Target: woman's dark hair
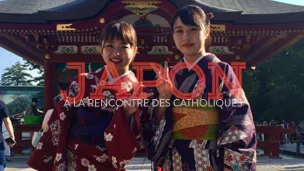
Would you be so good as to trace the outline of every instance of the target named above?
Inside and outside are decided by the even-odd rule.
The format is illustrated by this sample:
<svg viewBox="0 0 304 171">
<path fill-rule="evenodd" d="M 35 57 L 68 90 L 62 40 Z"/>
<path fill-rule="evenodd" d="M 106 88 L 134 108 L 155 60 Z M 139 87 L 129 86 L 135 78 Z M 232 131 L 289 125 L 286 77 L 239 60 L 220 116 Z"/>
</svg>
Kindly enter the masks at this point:
<svg viewBox="0 0 304 171">
<path fill-rule="evenodd" d="M 100 38 L 100 44 L 102 47 L 103 50 L 103 42 L 105 42 L 109 40 L 117 39 L 122 41 L 131 45 L 131 47 L 136 47 L 137 45 L 137 38 L 135 30 L 132 25 L 127 23 L 128 22 L 120 21 L 115 21 L 108 23 L 103 29 Z"/>
<path fill-rule="evenodd" d="M 213 15 L 212 13 L 208 13 L 206 14 L 199 6 L 195 5 L 188 5 L 178 9 L 172 21 L 171 26 L 172 31 L 174 31 L 174 25 L 177 19 L 180 18 L 181 22 L 185 25 L 192 26 L 204 27 L 206 29 L 209 25 L 210 27 L 210 21 L 213 17 Z M 207 47 L 211 45 L 211 36 L 209 35 L 207 35 L 207 40 L 206 38 L 205 46 Z"/>
<path fill-rule="evenodd" d="M 202 24 L 206 27 L 210 25 L 210 21 L 214 15 L 211 13 L 206 14 L 199 6 L 195 5 L 188 5 L 178 9 L 178 10 L 174 17 L 172 22 L 171 25 L 172 30 L 174 30 L 174 25 L 178 17 L 179 18 L 180 18 L 183 24 L 190 26 L 196 26 L 201 27 L 201 23 Z M 195 17 L 195 13 L 197 17 Z"/>
</svg>

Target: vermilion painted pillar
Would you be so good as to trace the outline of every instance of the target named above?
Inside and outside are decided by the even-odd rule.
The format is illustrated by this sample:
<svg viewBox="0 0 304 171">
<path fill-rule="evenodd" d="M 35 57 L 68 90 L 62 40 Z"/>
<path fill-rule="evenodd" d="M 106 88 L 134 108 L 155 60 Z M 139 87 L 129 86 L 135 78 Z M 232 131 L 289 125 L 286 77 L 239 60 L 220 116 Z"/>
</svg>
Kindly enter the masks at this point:
<svg viewBox="0 0 304 171">
<path fill-rule="evenodd" d="M 55 64 L 47 59 L 45 59 L 44 62 L 44 69 L 45 73 L 44 78 L 45 81 L 44 86 L 44 112 L 52 108 L 54 108 L 53 99 L 55 96 L 56 85 L 55 74 Z"/>
</svg>

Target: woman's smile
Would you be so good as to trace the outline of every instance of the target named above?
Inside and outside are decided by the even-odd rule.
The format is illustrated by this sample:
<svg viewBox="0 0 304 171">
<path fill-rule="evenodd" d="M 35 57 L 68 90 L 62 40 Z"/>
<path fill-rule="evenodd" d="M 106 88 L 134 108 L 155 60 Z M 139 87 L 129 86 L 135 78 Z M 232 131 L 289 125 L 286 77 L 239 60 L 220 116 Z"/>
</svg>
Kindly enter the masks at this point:
<svg viewBox="0 0 304 171">
<path fill-rule="evenodd" d="M 110 58 L 110 61 L 114 63 L 118 63 L 117 64 L 122 62 L 122 59 L 120 58 Z"/>
</svg>

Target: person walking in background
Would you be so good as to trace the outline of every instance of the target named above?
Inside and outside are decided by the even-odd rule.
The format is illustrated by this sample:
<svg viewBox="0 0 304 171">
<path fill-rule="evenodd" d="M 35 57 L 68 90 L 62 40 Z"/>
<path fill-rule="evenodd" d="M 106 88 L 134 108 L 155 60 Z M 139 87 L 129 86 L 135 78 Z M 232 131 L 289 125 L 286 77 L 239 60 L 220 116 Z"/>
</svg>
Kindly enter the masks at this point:
<svg viewBox="0 0 304 171">
<path fill-rule="evenodd" d="M 276 126 L 276 124 L 274 120 L 272 120 L 269 122 L 269 126 Z"/>
<path fill-rule="evenodd" d="M 298 133 L 297 126 L 293 120 L 290 125 L 290 127 L 292 130 L 291 138 L 291 142 L 292 144 L 296 143 L 296 137 Z"/>
<path fill-rule="evenodd" d="M 301 142 L 304 146 L 304 120 L 302 120 L 299 125 L 299 131 L 301 138 Z"/>
<path fill-rule="evenodd" d="M 268 126 L 268 125 L 267 121 L 263 121 L 262 127 L 263 126 Z M 260 134 L 261 138 L 261 141 L 264 141 L 264 134 Z"/>
<path fill-rule="evenodd" d="M 25 111 L 25 115 L 32 115 L 37 116 L 45 114 L 42 112 L 44 111 L 42 111 L 37 108 L 38 100 L 38 99 L 34 97 L 33 99 L 32 97 L 32 102 L 29 108 Z"/>
<path fill-rule="evenodd" d="M 12 162 L 11 155 L 11 151 L 10 147 L 6 141 L 4 140 L 10 138 L 10 136 L 6 128 L 5 124 L 2 124 L 2 133 L 4 141 L 4 145 L 6 158 L 6 161 L 10 162 L 11 160 Z"/>
<path fill-rule="evenodd" d="M 267 122 L 265 121 L 264 120 L 262 125 L 264 126 L 268 126 Z"/>
<path fill-rule="evenodd" d="M 287 145 L 289 143 L 288 134 L 283 134 L 284 145 L 285 143 Z M 285 129 L 289 129 L 289 127 L 288 123 L 284 120 L 282 122 L 284 130 Z"/>
<path fill-rule="evenodd" d="M 0 171 L 3 171 L 6 165 L 6 158 L 5 154 L 4 139 L 2 133 L 2 124 L 4 123 L 6 127 L 10 137 L 9 140 L 10 138 L 9 146 L 12 147 L 16 142 L 15 143 L 15 138 L 13 128 L 11 121 L 9 117 L 9 114 L 8 109 L 4 102 L 1 99 L 0 102 L 0 115 L 1 123 L 0 130 L 1 128 L 0 141 Z"/>
</svg>

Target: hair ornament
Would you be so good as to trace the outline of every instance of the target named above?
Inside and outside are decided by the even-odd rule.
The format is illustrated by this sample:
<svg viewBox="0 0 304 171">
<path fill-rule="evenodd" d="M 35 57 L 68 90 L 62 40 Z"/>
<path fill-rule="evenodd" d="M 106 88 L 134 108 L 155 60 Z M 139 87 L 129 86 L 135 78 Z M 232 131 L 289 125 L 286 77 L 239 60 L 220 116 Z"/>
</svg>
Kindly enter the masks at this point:
<svg viewBox="0 0 304 171">
<path fill-rule="evenodd" d="M 209 20 L 213 19 L 214 17 L 213 13 L 209 12 L 211 13 L 208 13 L 206 14 Z"/>
</svg>

